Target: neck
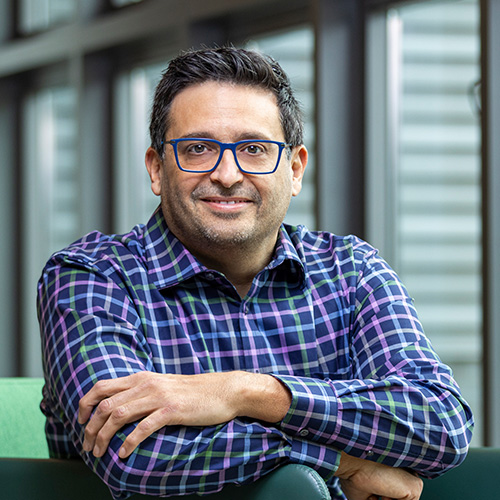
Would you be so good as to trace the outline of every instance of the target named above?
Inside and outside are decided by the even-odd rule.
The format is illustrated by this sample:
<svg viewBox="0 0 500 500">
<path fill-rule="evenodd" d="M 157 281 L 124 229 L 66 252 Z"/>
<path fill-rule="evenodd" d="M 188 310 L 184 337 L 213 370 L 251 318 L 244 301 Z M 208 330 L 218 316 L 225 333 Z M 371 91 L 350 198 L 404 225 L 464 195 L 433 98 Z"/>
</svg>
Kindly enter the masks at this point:
<svg viewBox="0 0 500 500">
<path fill-rule="evenodd" d="M 279 233 L 279 226 L 272 228 L 268 231 L 246 237 L 244 233 L 230 235 L 227 230 L 220 233 L 200 230 L 196 232 L 177 227 L 172 220 L 168 228 L 194 256 L 206 267 L 223 273 L 236 289 L 241 297 L 245 296 L 250 289 L 255 276 L 268 265 L 272 258 Z"/>
<path fill-rule="evenodd" d="M 261 253 L 261 255 L 254 252 L 250 254 L 239 249 L 230 250 L 226 248 L 217 251 L 208 255 L 192 252 L 202 264 L 209 268 L 223 273 L 236 289 L 242 298 L 250 291 L 254 277 L 263 269 L 267 266 L 272 257 L 272 252 Z"/>
<path fill-rule="evenodd" d="M 262 242 L 257 248 L 249 249 L 245 244 L 233 245 L 217 245 L 216 249 L 213 245 L 208 245 L 201 249 L 185 245 L 192 254 L 206 267 L 222 273 L 231 283 L 236 289 L 241 297 L 244 297 L 249 291 L 252 285 L 253 280 L 258 273 L 268 265 L 272 258 L 276 243 L 275 239 L 273 245 L 267 248 Z"/>
</svg>

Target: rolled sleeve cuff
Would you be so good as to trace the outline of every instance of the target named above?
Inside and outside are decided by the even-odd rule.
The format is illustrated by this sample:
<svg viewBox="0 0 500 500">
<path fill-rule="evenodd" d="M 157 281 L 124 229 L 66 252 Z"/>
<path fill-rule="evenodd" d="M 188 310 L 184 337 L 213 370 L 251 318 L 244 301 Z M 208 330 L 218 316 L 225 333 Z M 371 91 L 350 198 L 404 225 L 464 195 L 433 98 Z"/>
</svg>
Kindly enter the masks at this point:
<svg viewBox="0 0 500 500">
<path fill-rule="evenodd" d="M 341 456 L 340 452 L 329 447 L 298 438 L 293 438 L 290 455 L 290 462 L 305 465 L 312 468 L 318 472 L 325 482 L 329 482 L 333 477 L 339 466 Z"/>
<path fill-rule="evenodd" d="M 306 438 L 310 441 L 320 441 L 327 444 L 334 443 L 340 421 L 338 401 L 333 392 L 332 386 L 326 381 L 315 379 L 280 375 L 276 377 L 291 391 L 292 401 L 289 411 L 280 424 L 280 428 L 289 435 Z"/>
</svg>

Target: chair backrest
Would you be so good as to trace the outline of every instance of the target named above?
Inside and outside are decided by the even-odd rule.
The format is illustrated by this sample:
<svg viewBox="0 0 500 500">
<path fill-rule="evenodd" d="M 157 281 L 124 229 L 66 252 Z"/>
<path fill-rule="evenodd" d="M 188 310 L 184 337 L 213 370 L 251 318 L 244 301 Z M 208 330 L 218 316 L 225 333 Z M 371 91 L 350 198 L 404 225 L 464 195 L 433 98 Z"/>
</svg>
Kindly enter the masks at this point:
<svg viewBox="0 0 500 500">
<path fill-rule="evenodd" d="M 61 460 L 49 459 L 44 429 L 45 418 L 39 409 L 43 380 L 34 378 L 0 378 L 0 498 L 8 500 L 22 500 L 33 498 L 40 500 L 68 500 L 110 500 L 111 496 L 107 486 L 80 460 Z M 279 468 L 258 481 L 241 487 L 229 485 L 220 492 L 209 496 L 211 500 L 331 500 L 330 494 L 323 480 L 314 470 L 302 465 L 290 464 Z M 150 500 L 151 496 L 133 495 L 130 500 Z M 200 499 L 196 494 L 181 497 L 187 500 Z"/>
<path fill-rule="evenodd" d="M 0 378 L 0 457 L 44 458 L 48 458 L 49 454 L 44 430 L 45 418 L 39 407 L 42 397 L 43 378 Z"/>
<path fill-rule="evenodd" d="M 105 484 L 80 460 L 31 459 L 10 459 L 0 458 L 0 485 L 1 498 L 7 500 L 23 500 L 35 498 L 39 500 L 111 500 L 111 495 Z M 324 482 L 315 471 L 305 466 L 290 464 L 280 468 L 256 482 L 242 486 L 227 485 L 221 492 L 210 495 L 210 500 L 332 500 Z M 152 496 L 132 495 L 129 500 L 151 500 Z M 200 496 L 192 494 L 181 498 L 188 500 L 199 500 Z"/>
<path fill-rule="evenodd" d="M 420 500 L 474 499 L 487 500 L 497 500 L 500 496 L 500 448 L 472 448 L 463 463 L 456 468 L 435 479 L 424 481 L 424 489 Z"/>
</svg>

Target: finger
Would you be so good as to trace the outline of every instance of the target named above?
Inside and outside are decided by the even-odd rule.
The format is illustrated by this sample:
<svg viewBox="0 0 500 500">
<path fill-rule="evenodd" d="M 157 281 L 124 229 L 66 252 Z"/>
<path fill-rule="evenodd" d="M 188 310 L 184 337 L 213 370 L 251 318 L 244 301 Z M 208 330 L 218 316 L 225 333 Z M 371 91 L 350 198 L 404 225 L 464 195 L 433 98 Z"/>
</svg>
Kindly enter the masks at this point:
<svg viewBox="0 0 500 500">
<path fill-rule="evenodd" d="M 89 392 L 82 397 L 79 403 L 79 409 L 78 422 L 82 425 L 86 423 L 89 419 L 93 410 L 101 401 L 127 389 L 130 387 L 130 383 L 129 376 L 114 379 L 100 380 L 91 388 Z"/>
<path fill-rule="evenodd" d="M 106 449 L 113 434 L 126 424 L 143 417 L 146 413 L 147 407 L 141 399 L 137 400 L 133 388 L 119 393 L 111 397 L 104 399 L 98 404 L 92 417 L 88 422 L 85 429 L 83 447 L 84 451 L 89 451 L 94 450 L 94 456 L 102 456 Z"/>
<path fill-rule="evenodd" d="M 93 454 L 97 457 L 102 456 L 106 451 L 111 440 L 119 430 L 128 424 L 139 420 L 150 414 L 153 414 L 157 409 L 156 401 L 145 397 L 137 398 L 133 389 L 119 394 L 103 401 L 99 404 L 94 415 L 87 426 L 85 433 L 84 448 L 87 451 L 93 450 Z"/>
<path fill-rule="evenodd" d="M 119 451 L 120 458 L 124 459 L 131 455 L 132 453 L 144 440 L 163 427 L 168 424 L 165 418 L 165 412 L 160 410 L 150 415 L 139 422 L 134 430 L 128 435 Z"/>
<path fill-rule="evenodd" d="M 122 405 L 114 409 L 100 427 L 94 439 L 93 446 L 93 455 L 100 458 L 106 451 L 112 438 L 113 438 L 118 430 L 128 423 L 129 415 L 129 409 L 127 405 Z M 92 424 L 94 418 L 91 421 Z"/>
<path fill-rule="evenodd" d="M 94 414 L 88 423 L 85 429 L 83 447 L 84 451 L 90 451 L 94 449 L 97 436 L 106 423 L 112 413 L 114 406 L 113 398 L 109 398 L 101 401 L 97 406 Z"/>
</svg>

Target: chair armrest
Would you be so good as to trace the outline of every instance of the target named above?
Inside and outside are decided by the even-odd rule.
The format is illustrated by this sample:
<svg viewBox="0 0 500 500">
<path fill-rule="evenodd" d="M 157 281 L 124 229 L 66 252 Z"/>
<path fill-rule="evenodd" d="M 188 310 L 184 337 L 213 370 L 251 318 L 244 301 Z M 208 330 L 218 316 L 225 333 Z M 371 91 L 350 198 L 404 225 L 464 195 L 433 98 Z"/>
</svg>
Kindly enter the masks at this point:
<svg viewBox="0 0 500 500">
<path fill-rule="evenodd" d="M 421 500 L 467 499 L 493 500 L 499 498 L 500 484 L 500 448 L 471 448 L 464 462 L 457 467 L 434 479 L 425 479 L 423 492 L 421 496 Z"/>
</svg>

